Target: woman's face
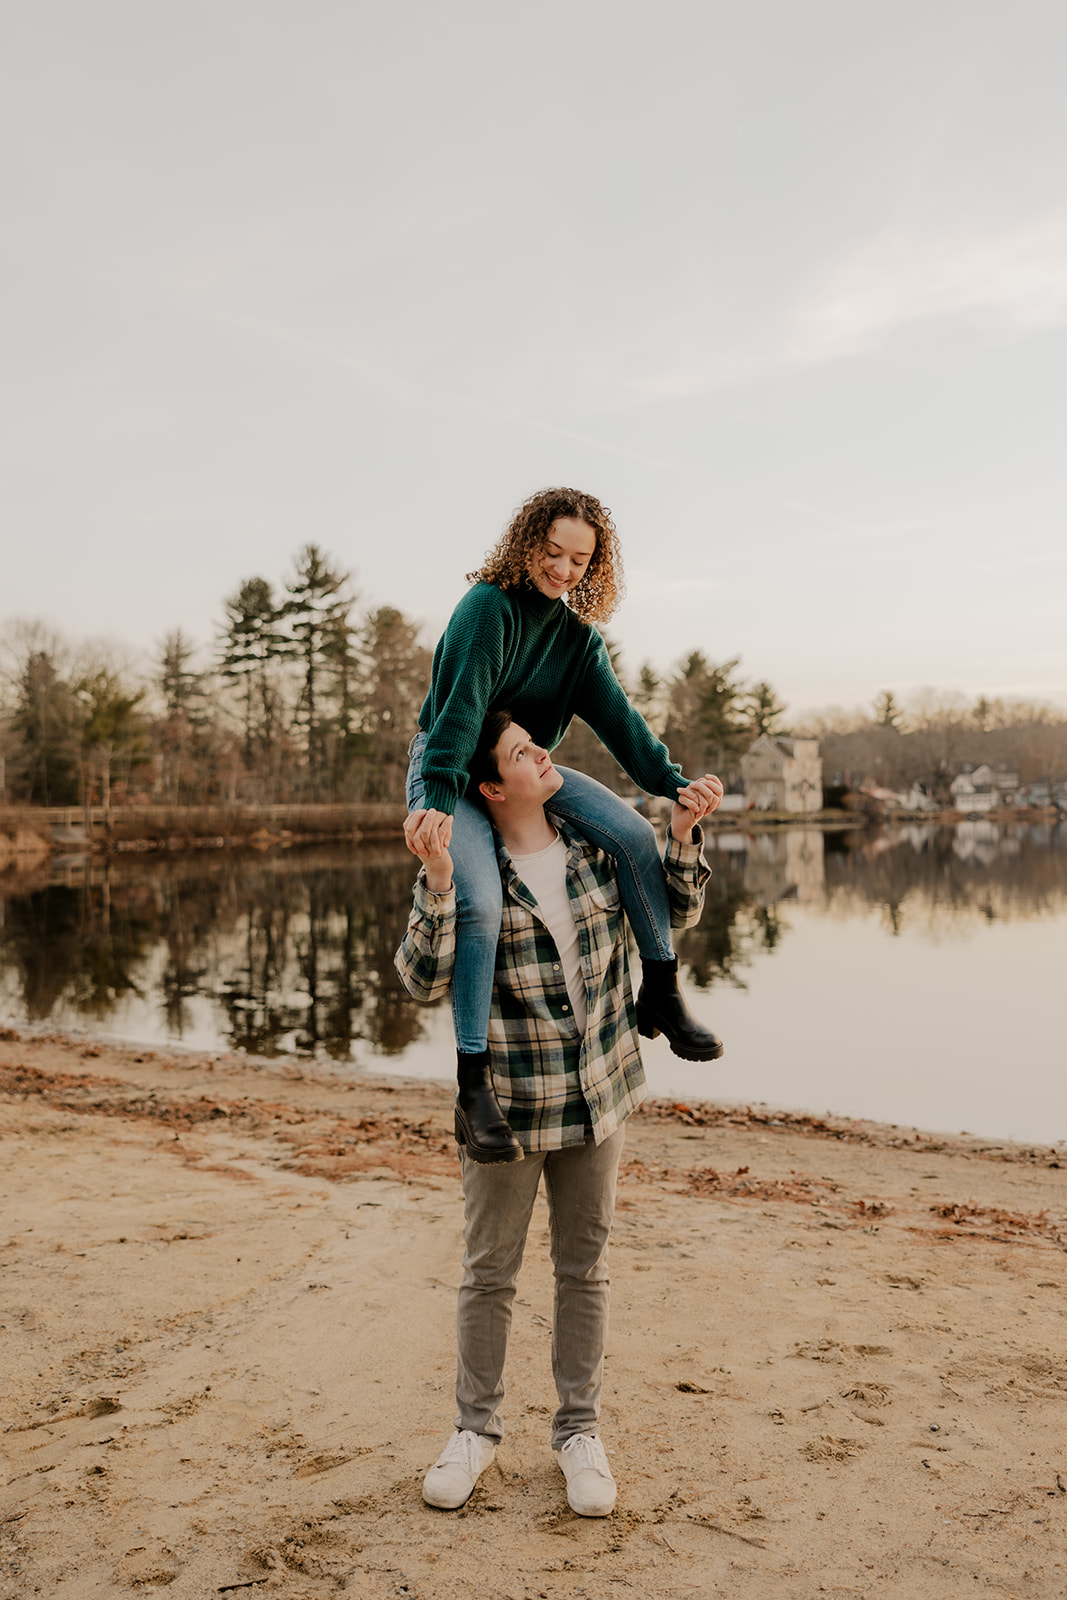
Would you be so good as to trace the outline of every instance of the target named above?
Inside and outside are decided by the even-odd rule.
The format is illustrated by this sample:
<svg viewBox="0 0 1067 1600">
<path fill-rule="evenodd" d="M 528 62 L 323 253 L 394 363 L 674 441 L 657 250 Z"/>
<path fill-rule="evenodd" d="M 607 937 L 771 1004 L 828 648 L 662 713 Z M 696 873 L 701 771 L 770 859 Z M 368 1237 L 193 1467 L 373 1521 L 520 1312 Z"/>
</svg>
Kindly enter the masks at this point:
<svg viewBox="0 0 1067 1600">
<path fill-rule="evenodd" d="M 541 546 L 531 558 L 528 568 L 530 582 L 549 599 L 559 598 L 573 589 L 584 575 L 596 550 L 596 533 L 588 524 L 576 518 L 560 517 L 551 524 Z"/>
</svg>

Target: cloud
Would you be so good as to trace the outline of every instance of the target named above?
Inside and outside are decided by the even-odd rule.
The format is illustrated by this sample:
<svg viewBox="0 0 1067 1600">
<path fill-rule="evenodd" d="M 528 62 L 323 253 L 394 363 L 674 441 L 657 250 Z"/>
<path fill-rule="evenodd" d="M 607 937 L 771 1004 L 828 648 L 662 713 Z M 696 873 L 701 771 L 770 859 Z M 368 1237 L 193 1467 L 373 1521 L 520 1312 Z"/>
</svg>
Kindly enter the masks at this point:
<svg viewBox="0 0 1067 1600">
<path fill-rule="evenodd" d="M 858 244 L 831 268 L 795 314 L 787 337 L 786 355 L 792 362 L 821 362 L 878 348 L 898 327 L 924 320 L 956 318 L 1022 331 L 1067 324 L 1067 216 L 1049 216 L 1009 230 L 981 233 L 924 234 L 899 228 L 883 230 Z"/>
</svg>

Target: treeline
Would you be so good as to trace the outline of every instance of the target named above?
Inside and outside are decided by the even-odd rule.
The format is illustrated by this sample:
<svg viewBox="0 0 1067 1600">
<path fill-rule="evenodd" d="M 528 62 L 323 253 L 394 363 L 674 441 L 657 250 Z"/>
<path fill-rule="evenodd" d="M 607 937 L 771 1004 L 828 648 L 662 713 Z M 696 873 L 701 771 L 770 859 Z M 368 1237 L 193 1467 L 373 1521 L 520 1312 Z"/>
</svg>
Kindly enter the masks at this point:
<svg viewBox="0 0 1067 1600">
<path fill-rule="evenodd" d="M 295 557 L 292 575 L 277 590 L 265 577 L 249 577 L 223 604 L 223 614 L 205 666 L 195 644 L 178 629 L 165 638 L 147 674 L 138 672 L 104 646 L 73 647 L 37 624 L 14 624 L 6 634 L 1 689 L 0 753 L 5 759 L 7 800 L 53 805 L 156 801 L 174 805 L 249 802 L 385 801 L 402 797 L 408 745 L 429 679 L 431 653 L 417 641 L 418 624 L 390 605 L 359 611 L 350 574 L 312 543 Z"/>
<path fill-rule="evenodd" d="M 176 629 L 164 639 L 147 671 L 117 657 L 113 647 L 72 645 L 37 623 L 10 624 L 0 640 L 0 800 L 48 805 L 402 802 L 409 744 L 429 682 L 431 651 L 418 641 L 419 623 L 392 606 L 361 608 L 350 572 L 314 543 L 296 554 L 290 575 L 277 587 L 261 575 L 248 578 L 223 602 L 220 622 L 206 651 Z M 870 713 L 829 713 L 791 731 L 820 738 L 828 791 L 872 782 L 898 790 L 918 781 L 939 800 L 964 761 L 1013 768 L 1023 784 L 1067 779 L 1067 717 L 1044 706 L 928 697 L 904 708 L 886 691 Z M 664 677 L 645 662 L 630 679 L 615 641 L 607 640 L 614 666 L 630 697 L 688 775 L 712 770 L 740 789 L 740 757 L 758 735 L 785 732 L 786 710 L 768 681 L 746 682 L 737 657 L 720 663 L 693 649 Z M 576 721 L 556 756 L 626 794 L 635 788 L 590 730 Z"/>
<path fill-rule="evenodd" d="M 829 804 L 835 790 L 854 789 L 867 782 L 898 792 L 918 783 L 937 803 L 949 804 L 951 782 L 965 764 L 988 764 L 996 771 L 1014 773 L 1023 787 L 1042 786 L 1050 794 L 1067 779 L 1067 714 L 1043 704 L 978 697 L 973 702 L 957 695 L 925 692 L 906 704 L 900 703 L 892 691 L 882 691 L 869 714 L 836 711 L 810 718 L 802 732 L 819 739 L 823 759 L 824 789 Z"/>
<path fill-rule="evenodd" d="M 71 645 L 39 624 L 10 624 L 0 644 L 0 742 L 4 800 L 47 805 L 134 803 L 181 804 L 403 801 L 408 746 L 429 681 L 432 651 L 418 641 L 418 623 L 390 605 L 360 610 L 350 573 L 314 543 L 297 553 L 291 574 L 278 588 L 261 575 L 246 579 L 224 602 L 217 634 L 205 653 L 179 630 L 166 636 L 147 672 L 117 658 L 113 647 Z M 777 727 L 785 712 L 768 683 L 745 684 L 736 659 L 718 665 L 694 650 L 664 679 L 645 663 L 627 691 L 688 772 L 736 770 L 739 756 L 757 734 Z M 626 792 L 634 788 L 589 730 L 576 722 L 558 756 Z M 608 640 L 613 662 L 626 683 L 617 645 Z"/>
</svg>

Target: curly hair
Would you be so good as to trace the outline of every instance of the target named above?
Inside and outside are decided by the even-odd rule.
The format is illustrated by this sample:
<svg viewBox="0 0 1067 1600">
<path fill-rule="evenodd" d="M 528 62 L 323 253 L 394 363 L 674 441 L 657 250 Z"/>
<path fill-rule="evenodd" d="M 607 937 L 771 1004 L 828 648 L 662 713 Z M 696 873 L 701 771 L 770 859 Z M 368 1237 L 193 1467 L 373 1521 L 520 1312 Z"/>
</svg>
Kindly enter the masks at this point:
<svg viewBox="0 0 1067 1600">
<path fill-rule="evenodd" d="M 466 575 L 469 582 L 490 582 L 507 591 L 527 583 L 530 563 L 543 546 L 550 527 L 557 518 L 573 518 L 586 523 L 595 534 L 596 546 L 586 571 L 565 600 L 583 622 L 603 622 L 610 618 L 623 598 L 624 588 L 621 554 L 616 529 L 609 510 L 592 496 L 571 488 L 548 488 L 531 495 L 518 509 L 495 547 L 488 552 L 482 567 Z"/>
</svg>

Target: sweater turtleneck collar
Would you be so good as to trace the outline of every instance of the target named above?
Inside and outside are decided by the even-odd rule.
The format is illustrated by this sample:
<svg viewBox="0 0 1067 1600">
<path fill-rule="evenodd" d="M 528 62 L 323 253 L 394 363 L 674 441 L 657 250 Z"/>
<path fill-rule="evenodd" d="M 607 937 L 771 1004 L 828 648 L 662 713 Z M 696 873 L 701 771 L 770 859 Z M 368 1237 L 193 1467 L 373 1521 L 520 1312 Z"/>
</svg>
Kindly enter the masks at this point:
<svg viewBox="0 0 1067 1600">
<path fill-rule="evenodd" d="M 561 609 L 566 609 L 562 596 L 551 598 L 546 596 L 527 578 L 509 592 L 518 600 L 525 609 L 540 619 L 546 621 L 557 615 Z"/>
</svg>

